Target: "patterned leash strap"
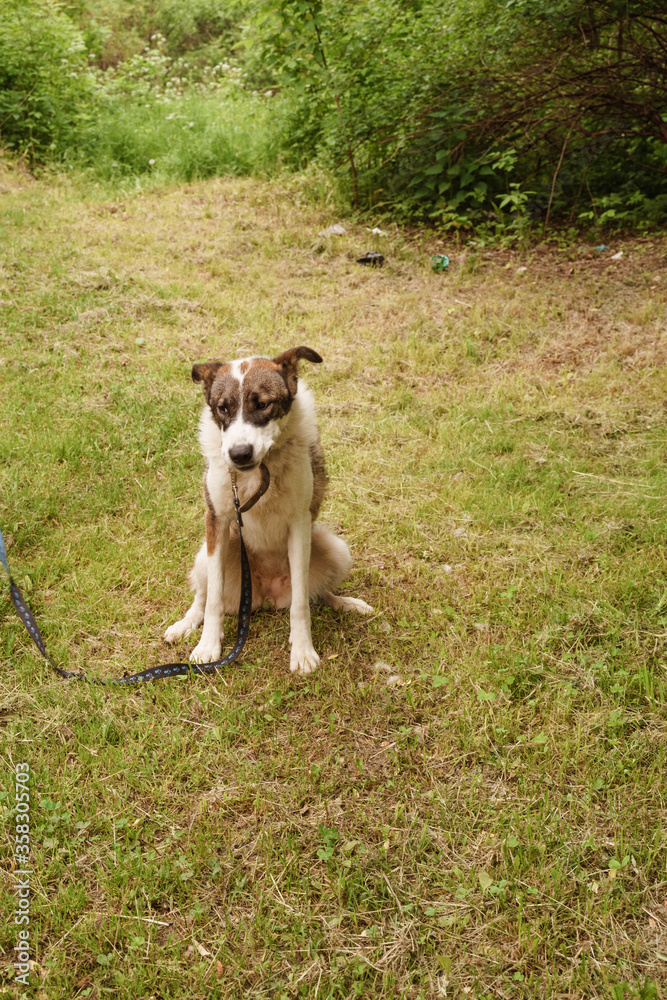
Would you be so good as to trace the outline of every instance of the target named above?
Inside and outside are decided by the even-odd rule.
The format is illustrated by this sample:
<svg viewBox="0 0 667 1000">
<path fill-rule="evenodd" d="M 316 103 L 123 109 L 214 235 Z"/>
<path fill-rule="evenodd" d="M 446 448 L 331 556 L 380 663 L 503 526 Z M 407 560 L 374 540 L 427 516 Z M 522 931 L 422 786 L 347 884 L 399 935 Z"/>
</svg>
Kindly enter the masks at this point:
<svg viewBox="0 0 667 1000">
<path fill-rule="evenodd" d="M 236 640 L 232 650 L 224 657 L 209 664 L 185 663 L 164 664 L 119 678 L 88 678 L 84 674 L 65 670 L 57 665 L 48 654 L 33 613 L 12 578 L 8 563 L 4 539 L 0 529 L 0 561 L 10 579 L 10 596 L 19 617 L 24 624 L 28 633 L 44 658 L 58 675 L 64 678 L 84 681 L 88 683 L 125 685 L 191 674 L 196 675 L 218 670 L 236 660 L 240 654 L 248 637 L 252 603 L 252 583 L 250 569 L 242 535 L 243 520 L 241 515 L 251 508 L 267 490 L 270 482 L 269 470 L 262 464 L 260 468 L 262 479 L 259 490 L 241 507 L 234 482 L 233 496 L 240 541 L 241 571 L 241 589 Z"/>
</svg>

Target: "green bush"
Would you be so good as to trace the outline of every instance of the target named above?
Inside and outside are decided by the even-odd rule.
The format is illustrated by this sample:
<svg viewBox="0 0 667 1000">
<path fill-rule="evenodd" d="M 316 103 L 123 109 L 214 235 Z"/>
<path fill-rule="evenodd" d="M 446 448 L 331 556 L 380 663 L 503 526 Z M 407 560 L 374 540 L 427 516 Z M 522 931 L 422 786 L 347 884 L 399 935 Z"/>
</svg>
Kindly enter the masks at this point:
<svg viewBox="0 0 667 1000">
<path fill-rule="evenodd" d="M 667 170 L 667 85 L 662 54 L 667 41 L 663 0 L 514 0 L 418 0 L 407 6 L 399 0 L 374 0 L 373 5 L 335 0 L 266 0 L 264 17 L 255 23 L 258 56 L 249 64 L 259 80 L 269 65 L 289 96 L 290 121 L 284 144 L 294 166 L 315 160 L 336 171 L 353 204 L 457 226 L 502 225 L 521 230 L 533 219 L 566 218 L 610 224 L 656 224 L 666 220 L 663 192 Z"/>
<path fill-rule="evenodd" d="M 242 21 L 247 12 L 248 4 L 240 0 L 162 0 L 155 13 L 156 28 L 166 39 L 169 54 L 176 56 L 191 52 L 200 65 L 211 64 L 228 55 L 240 41 Z"/>
<path fill-rule="evenodd" d="M 49 160 L 92 169 L 105 178 L 151 175 L 159 181 L 270 170 L 279 157 L 294 170 L 310 165 L 337 178 L 338 196 L 356 208 L 453 227 L 523 235 L 533 224 L 557 220 L 595 227 L 658 226 L 667 221 L 667 78 L 661 68 L 667 33 L 662 0 L 450 0 L 373 0 L 187 0 L 68 0 L 5 0 L 0 10 L 0 142 L 37 163 Z"/>
<path fill-rule="evenodd" d="M 131 0 L 67 0 L 67 13 L 82 32 L 87 46 L 101 68 L 116 66 L 142 51 L 153 35 L 158 33 L 165 38 L 167 54 L 171 57 L 187 56 L 189 62 L 198 65 L 211 65 L 230 56 L 241 39 L 244 21 L 253 0 Z"/>
<path fill-rule="evenodd" d="M 82 118 L 90 111 L 93 98 L 92 80 L 87 70 L 87 55 L 82 35 L 57 5 L 46 0 L 3 0 L 0 10 L 0 143 L 9 149 L 28 156 L 31 162 L 42 160 L 61 151 Z"/>
<path fill-rule="evenodd" d="M 270 114 L 270 101 L 246 92 L 241 83 L 241 69 L 229 62 L 195 64 L 168 54 L 168 40 L 155 32 L 144 50 L 105 70 L 94 67 L 81 32 L 58 4 L 44 0 L 6 0 L 0 9 L 0 143 L 15 152 L 28 155 L 32 165 L 50 162 L 72 167 L 91 169 L 100 177 L 110 180 L 132 176 L 149 176 L 161 181 L 186 180 L 222 174 L 245 174 L 270 169 L 276 160 L 275 115 Z M 181 26 L 207 9 L 203 2 L 183 5 Z M 160 7 L 162 17 L 177 13 L 179 5 L 171 2 Z"/>
</svg>

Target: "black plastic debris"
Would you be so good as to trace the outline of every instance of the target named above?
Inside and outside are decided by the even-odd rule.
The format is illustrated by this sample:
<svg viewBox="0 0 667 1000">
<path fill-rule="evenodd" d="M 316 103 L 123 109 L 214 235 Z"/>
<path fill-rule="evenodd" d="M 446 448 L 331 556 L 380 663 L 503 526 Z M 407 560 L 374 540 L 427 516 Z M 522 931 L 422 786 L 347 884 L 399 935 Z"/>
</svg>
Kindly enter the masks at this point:
<svg viewBox="0 0 667 1000">
<path fill-rule="evenodd" d="M 382 267 L 384 260 L 383 254 L 373 251 L 369 251 L 361 257 L 357 259 L 357 263 L 367 266 Z"/>
</svg>

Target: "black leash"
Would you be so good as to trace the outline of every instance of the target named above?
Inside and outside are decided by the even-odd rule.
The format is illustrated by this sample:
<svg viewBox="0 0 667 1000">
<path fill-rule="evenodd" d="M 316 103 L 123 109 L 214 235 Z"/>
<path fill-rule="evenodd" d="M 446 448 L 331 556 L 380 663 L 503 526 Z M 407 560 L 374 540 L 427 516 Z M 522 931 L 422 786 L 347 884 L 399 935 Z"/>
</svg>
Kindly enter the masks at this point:
<svg viewBox="0 0 667 1000">
<path fill-rule="evenodd" d="M 15 583 L 10 573 L 3 536 L 0 529 L 0 560 L 9 577 L 11 600 L 28 633 L 44 658 L 60 677 L 99 684 L 130 684 L 192 674 L 202 674 L 218 670 L 236 660 L 242 650 L 248 636 L 252 603 L 252 583 L 250 570 L 242 535 L 242 514 L 248 511 L 266 492 L 270 483 L 270 474 L 263 463 L 260 467 L 262 479 L 260 486 L 254 495 L 241 507 L 236 486 L 236 475 L 232 473 L 233 498 L 240 542 L 241 570 L 241 590 L 236 641 L 231 651 L 224 657 L 209 664 L 177 663 L 165 664 L 119 678 L 87 678 L 84 674 L 65 670 L 56 665 L 47 652 L 34 615 Z"/>
</svg>

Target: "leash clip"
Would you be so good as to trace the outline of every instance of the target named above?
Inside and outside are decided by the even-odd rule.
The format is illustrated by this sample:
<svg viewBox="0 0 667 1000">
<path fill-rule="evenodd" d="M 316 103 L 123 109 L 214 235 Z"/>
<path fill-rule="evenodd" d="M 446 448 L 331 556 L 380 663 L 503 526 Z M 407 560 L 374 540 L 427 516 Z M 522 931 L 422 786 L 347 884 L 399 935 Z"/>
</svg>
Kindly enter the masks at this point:
<svg viewBox="0 0 667 1000">
<path fill-rule="evenodd" d="M 230 472 L 230 477 L 233 497 L 233 501 L 235 508 L 236 517 L 239 528 L 243 528 L 243 523 L 240 508 L 240 503 L 237 486 L 237 472 L 233 468 Z"/>
</svg>

